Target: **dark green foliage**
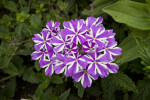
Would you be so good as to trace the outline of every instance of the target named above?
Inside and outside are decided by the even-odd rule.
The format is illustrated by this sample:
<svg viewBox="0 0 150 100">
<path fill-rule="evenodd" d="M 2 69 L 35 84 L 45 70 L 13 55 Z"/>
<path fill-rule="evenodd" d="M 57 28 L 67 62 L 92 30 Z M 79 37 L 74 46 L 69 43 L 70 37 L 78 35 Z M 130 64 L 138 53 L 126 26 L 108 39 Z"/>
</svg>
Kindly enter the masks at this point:
<svg viewBox="0 0 150 100">
<path fill-rule="evenodd" d="M 7 100 L 14 97 L 16 86 L 16 81 L 17 80 L 13 79 L 9 81 L 5 86 L 1 92 L 0 96 L 1 100 Z"/>
<path fill-rule="evenodd" d="M 130 91 L 136 92 L 137 94 L 138 90 L 137 91 L 136 87 L 133 81 L 126 75 L 122 73 L 118 72 L 117 74 L 113 74 L 108 77 L 115 83 L 117 84 L 115 85 L 119 85 L 121 87 Z"/>
<path fill-rule="evenodd" d="M 140 55 L 139 55 L 142 60 L 142 62 L 145 66 L 149 66 L 150 64 L 150 47 L 148 43 L 143 39 L 145 38 L 136 37 L 136 41 L 138 46 L 138 51 Z"/>
<path fill-rule="evenodd" d="M 104 92 L 104 98 L 107 100 L 111 100 L 109 99 L 114 100 L 115 100 L 115 96 L 114 92 L 116 91 L 117 87 L 115 83 L 110 79 L 109 78 L 105 78 L 101 80 L 101 82 L 102 88 Z"/>
<path fill-rule="evenodd" d="M 69 95 L 70 91 L 70 89 L 67 90 L 59 96 L 59 99 L 62 100 L 66 100 Z"/>
<path fill-rule="evenodd" d="M 134 93 L 133 98 L 133 100 L 149 100 L 150 93 L 149 95 L 150 91 L 150 80 L 140 80 L 137 84 L 137 88 L 139 92 L 138 94 L 136 93 Z"/>
<path fill-rule="evenodd" d="M 83 87 L 80 83 L 74 82 L 74 86 L 78 89 L 78 96 L 82 98 L 84 93 L 85 88 L 83 88 Z"/>
<path fill-rule="evenodd" d="M 124 100 L 149 100 L 150 96 L 150 30 L 150 0 L 1 0 L 0 3 L 0 70 L 0 100 L 11 100 L 30 99 L 37 100 Z M 81 83 L 77 83 L 72 80 L 74 79 L 64 77 L 64 75 L 57 75 L 55 74 L 50 77 L 49 76 L 45 76 L 44 69 L 41 68 L 38 61 L 33 61 L 30 56 L 34 49 L 34 44 L 32 40 L 33 34 L 40 33 L 42 29 L 46 26 L 46 22 L 52 20 L 61 22 L 81 18 L 85 19 L 90 15 L 98 16 L 102 16 L 104 19 L 103 24 L 106 29 L 113 29 L 116 34 L 115 38 L 122 49 L 122 55 L 118 57 L 115 62 L 119 65 L 120 69 L 117 74 L 111 74 L 105 78 L 100 78 L 96 81 L 92 81 L 92 87 L 86 89 L 82 87 Z"/>
</svg>

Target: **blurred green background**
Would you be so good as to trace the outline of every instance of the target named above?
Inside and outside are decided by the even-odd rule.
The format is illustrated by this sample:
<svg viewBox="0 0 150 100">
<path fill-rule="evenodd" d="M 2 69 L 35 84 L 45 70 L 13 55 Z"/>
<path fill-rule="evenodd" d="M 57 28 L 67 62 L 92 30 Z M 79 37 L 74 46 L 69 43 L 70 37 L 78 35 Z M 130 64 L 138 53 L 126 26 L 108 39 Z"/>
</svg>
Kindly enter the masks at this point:
<svg viewBox="0 0 150 100">
<path fill-rule="evenodd" d="M 18 100 L 22 99 L 33 100 L 149 100 L 150 96 L 150 30 L 150 0 L 0 0 L 0 100 Z M 115 38 L 119 45 L 123 50 L 122 55 L 117 58 L 116 62 L 120 68 L 117 74 L 110 74 L 109 77 L 101 79 L 101 78 L 95 81 L 94 80 L 91 88 L 83 88 L 80 83 L 75 83 L 71 77 L 67 78 L 62 75 L 52 75 L 52 77 L 45 76 L 44 69 L 40 68 L 38 61 L 33 61 L 30 55 L 34 50 L 34 44 L 32 40 L 33 34 L 38 33 L 46 26 L 46 22 L 52 20 L 61 22 L 61 29 L 62 27 L 62 22 L 81 18 L 84 19 L 92 15 L 96 17 L 102 16 L 104 20 L 103 25 L 108 29 L 113 29 L 116 34 Z"/>
</svg>

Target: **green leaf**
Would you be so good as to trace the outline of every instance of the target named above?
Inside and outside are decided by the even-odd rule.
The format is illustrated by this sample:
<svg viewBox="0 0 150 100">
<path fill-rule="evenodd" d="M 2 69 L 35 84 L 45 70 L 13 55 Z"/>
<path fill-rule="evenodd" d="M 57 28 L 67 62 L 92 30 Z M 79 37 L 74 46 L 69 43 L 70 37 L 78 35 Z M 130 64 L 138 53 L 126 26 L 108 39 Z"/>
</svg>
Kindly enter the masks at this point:
<svg viewBox="0 0 150 100">
<path fill-rule="evenodd" d="M 119 45 L 119 47 L 123 48 L 122 49 L 122 53 L 121 56 L 118 57 L 116 61 L 116 63 L 120 65 L 126 62 L 128 62 L 135 59 L 139 57 L 137 50 L 137 47 L 135 39 L 133 36 L 133 34 L 130 34 L 129 36 L 122 41 Z"/>
<path fill-rule="evenodd" d="M 144 0 L 149 4 L 150 4 L 150 0 Z"/>
<path fill-rule="evenodd" d="M 16 66 L 14 64 L 10 63 L 7 67 L 4 68 L 6 69 L 3 69 L 4 72 L 9 74 L 12 75 L 17 75 L 18 73 Z"/>
<path fill-rule="evenodd" d="M 42 16 L 40 14 L 38 15 L 32 14 L 30 17 L 30 22 L 33 27 L 36 28 L 41 25 L 42 22 L 41 19 Z"/>
<path fill-rule="evenodd" d="M 53 87 L 49 87 L 46 92 L 45 94 L 47 99 L 48 100 L 59 100 L 57 96 L 56 96 L 52 93 Z"/>
<path fill-rule="evenodd" d="M 149 66 L 150 64 L 150 47 L 148 43 L 143 39 L 145 38 L 137 37 L 136 38 L 137 45 L 138 47 L 138 51 L 139 55 L 142 60 L 142 61 L 145 66 Z"/>
<path fill-rule="evenodd" d="M 96 86 L 91 86 L 93 87 L 87 88 L 86 87 L 85 92 L 89 95 L 96 97 L 98 97 L 103 94 L 102 93 Z"/>
<path fill-rule="evenodd" d="M 35 69 L 39 72 L 42 68 L 41 68 L 38 60 L 36 60 L 34 65 Z"/>
<path fill-rule="evenodd" d="M 24 45 L 25 49 L 23 49 L 18 53 L 21 55 L 32 55 L 30 54 L 34 52 L 34 51 L 33 47 L 34 43 L 30 37 L 28 41 L 27 39 L 27 43 L 26 41 Z"/>
<path fill-rule="evenodd" d="M 150 99 L 146 97 L 150 95 L 149 92 L 150 94 L 150 80 L 140 80 L 139 82 L 138 80 L 137 88 L 139 92 L 138 93 L 134 93 L 133 96 L 133 100 L 148 100 Z"/>
<path fill-rule="evenodd" d="M 91 10 L 84 9 L 82 12 L 82 14 L 89 15 L 101 15 L 99 14 L 103 13 L 102 8 L 106 7 L 112 4 L 118 0 L 95 0 L 91 5 Z"/>
<path fill-rule="evenodd" d="M 0 95 L 0 99 L 3 100 L 7 100 L 13 98 L 13 97 L 15 93 L 16 84 L 16 80 L 14 79 L 11 80 L 6 84 L 4 88 L 1 92 Z"/>
<path fill-rule="evenodd" d="M 72 95 L 74 94 L 70 94 L 68 99 L 66 100 L 84 100 L 82 99 L 77 96 Z"/>
<path fill-rule="evenodd" d="M 59 99 L 62 100 L 66 100 L 69 95 L 70 91 L 70 89 L 67 90 L 59 96 Z"/>
<path fill-rule="evenodd" d="M 35 92 L 35 94 L 34 94 L 37 100 L 47 100 L 47 98 L 44 92 L 42 91 L 45 89 L 49 86 L 49 81 L 48 83 L 46 79 L 44 82 L 43 80 L 43 83 L 39 85 Z"/>
<path fill-rule="evenodd" d="M 15 12 L 19 11 L 17 9 L 17 4 L 13 1 L 7 1 L 4 6 L 5 8 L 11 11 Z"/>
<path fill-rule="evenodd" d="M 59 100 L 58 97 L 51 93 L 47 96 L 49 96 L 49 99 L 47 100 Z"/>
<path fill-rule="evenodd" d="M 116 89 L 116 85 L 111 79 L 107 78 L 103 78 L 102 80 L 101 78 L 101 85 L 104 92 L 104 98 L 107 100 L 115 100 L 115 94 L 114 93 Z"/>
<path fill-rule="evenodd" d="M 82 98 L 84 93 L 85 88 L 82 87 L 84 86 L 80 85 L 82 84 L 78 82 L 74 82 L 74 86 L 78 89 L 78 96 Z"/>
<path fill-rule="evenodd" d="M 150 66 L 145 66 L 147 67 L 143 68 L 143 70 L 150 70 Z"/>
<path fill-rule="evenodd" d="M 24 66 L 22 66 L 22 65 L 24 61 L 20 56 L 14 56 L 12 62 L 13 60 L 13 64 L 16 66 L 18 73 L 19 78 L 21 76 L 22 76 L 23 73 L 26 67 Z"/>
<path fill-rule="evenodd" d="M 16 17 L 17 21 L 22 22 L 24 22 L 30 15 L 26 13 L 23 11 L 20 13 L 16 13 Z"/>
<path fill-rule="evenodd" d="M 149 13 L 150 9 L 150 5 L 142 3 L 140 3 L 128 0 L 121 0 L 116 3 L 110 6 L 104 8 L 103 11 L 112 16 L 115 21 L 126 24 L 127 25 L 138 29 L 145 30 L 150 30 L 150 19 L 149 21 L 150 16 Z"/>
<path fill-rule="evenodd" d="M 68 5 L 64 11 L 67 13 L 75 6 L 75 0 L 64 0 L 66 1 Z M 75 12 L 74 14 L 76 14 Z"/>
<path fill-rule="evenodd" d="M 35 92 L 36 99 L 39 100 L 46 100 L 46 97 L 43 91 L 43 87 L 42 89 L 41 85 L 39 85 Z"/>
<path fill-rule="evenodd" d="M 15 33 L 20 36 L 21 36 L 22 33 L 25 27 L 25 24 L 24 23 L 20 23 L 16 26 L 15 31 Z"/>
<path fill-rule="evenodd" d="M 39 78 L 41 78 L 36 76 L 39 76 L 34 73 L 36 72 L 34 72 L 32 67 L 29 68 L 24 71 L 23 78 L 23 80 L 27 81 L 31 83 L 39 83 Z"/>
<path fill-rule="evenodd" d="M 2 17 L 2 19 L 0 19 L 0 22 L 3 26 L 5 24 L 7 26 L 11 25 L 11 23 L 13 20 L 13 18 L 6 14 L 5 13 Z M 3 30 L 5 30 L 4 28 Z"/>
<path fill-rule="evenodd" d="M 134 83 L 128 76 L 124 74 L 119 72 L 120 73 L 110 75 L 110 77 L 109 78 L 115 83 L 125 89 L 129 91 L 132 91 L 137 93 L 138 91 Z"/>
<path fill-rule="evenodd" d="M 43 8 L 44 7 L 44 3 L 41 3 L 40 6 L 40 8 Z"/>
<path fill-rule="evenodd" d="M 58 75 L 53 75 L 50 80 L 52 83 L 57 84 L 62 84 L 63 83 L 63 79 Z"/>
</svg>

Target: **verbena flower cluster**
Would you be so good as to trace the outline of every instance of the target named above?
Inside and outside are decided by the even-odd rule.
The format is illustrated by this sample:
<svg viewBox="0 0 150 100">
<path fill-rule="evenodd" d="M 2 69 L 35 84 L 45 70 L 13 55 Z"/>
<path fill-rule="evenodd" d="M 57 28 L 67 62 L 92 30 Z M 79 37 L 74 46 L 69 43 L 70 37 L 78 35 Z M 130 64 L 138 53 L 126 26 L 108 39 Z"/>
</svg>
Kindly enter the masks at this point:
<svg viewBox="0 0 150 100">
<path fill-rule="evenodd" d="M 116 73 L 119 68 L 119 66 L 112 62 L 115 60 L 117 55 L 121 55 L 122 48 L 116 47 L 117 46 L 117 42 L 115 40 L 113 30 L 106 30 L 104 26 L 102 24 L 103 19 L 100 17 L 96 18 L 92 16 L 90 17 L 89 17 L 85 20 L 81 19 L 77 20 L 77 19 L 69 21 L 64 21 L 63 24 L 63 29 L 60 28 L 60 22 L 55 22 L 55 24 L 52 20 L 46 24 L 46 28 L 43 29 L 40 34 L 34 34 L 33 41 L 36 43 L 34 47 L 36 51 L 34 51 L 31 55 L 33 60 L 39 60 L 39 63 L 41 68 L 45 68 L 45 75 L 47 75 L 51 76 L 54 72 L 57 74 L 64 73 L 67 77 L 69 76 L 73 78 L 76 82 L 80 81 L 84 88 L 87 87 L 91 87 L 92 81 L 93 80 L 97 80 L 98 78 L 99 77 L 104 78 L 102 77 L 106 77 L 111 73 Z"/>
</svg>

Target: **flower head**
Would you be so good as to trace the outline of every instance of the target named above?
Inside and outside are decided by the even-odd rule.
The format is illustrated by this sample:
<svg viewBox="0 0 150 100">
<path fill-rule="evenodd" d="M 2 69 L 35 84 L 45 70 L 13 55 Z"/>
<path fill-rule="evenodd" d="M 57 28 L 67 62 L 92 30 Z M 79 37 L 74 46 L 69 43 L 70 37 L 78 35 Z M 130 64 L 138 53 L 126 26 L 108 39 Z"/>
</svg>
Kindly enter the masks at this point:
<svg viewBox="0 0 150 100">
<path fill-rule="evenodd" d="M 77 19 L 69 21 L 64 21 L 63 24 L 64 29 L 60 29 L 60 22 L 55 22 L 55 24 L 52 20 L 49 22 L 47 22 L 46 27 L 41 32 L 41 34 L 34 34 L 33 41 L 36 43 L 34 47 L 36 51 L 34 51 L 31 55 L 33 60 L 39 60 L 39 63 L 41 68 L 45 68 L 45 75 L 51 76 L 54 72 L 58 74 L 64 73 L 67 77 L 69 76 L 73 78 L 76 82 L 80 81 L 84 88 L 89 87 L 91 87 L 92 81 L 93 80 L 97 80 L 98 78 L 99 77 L 104 78 L 102 77 L 106 77 L 111 73 L 116 73 L 119 68 L 119 66 L 113 62 L 116 58 L 116 56 L 121 55 L 122 48 L 117 47 L 117 43 L 114 38 L 115 34 L 112 30 L 106 30 L 104 26 L 102 24 L 103 19 L 100 17 L 96 18 L 92 16 L 88 17 L 85 21 L 82 19 L 77 20 Z"/>
</svg>

